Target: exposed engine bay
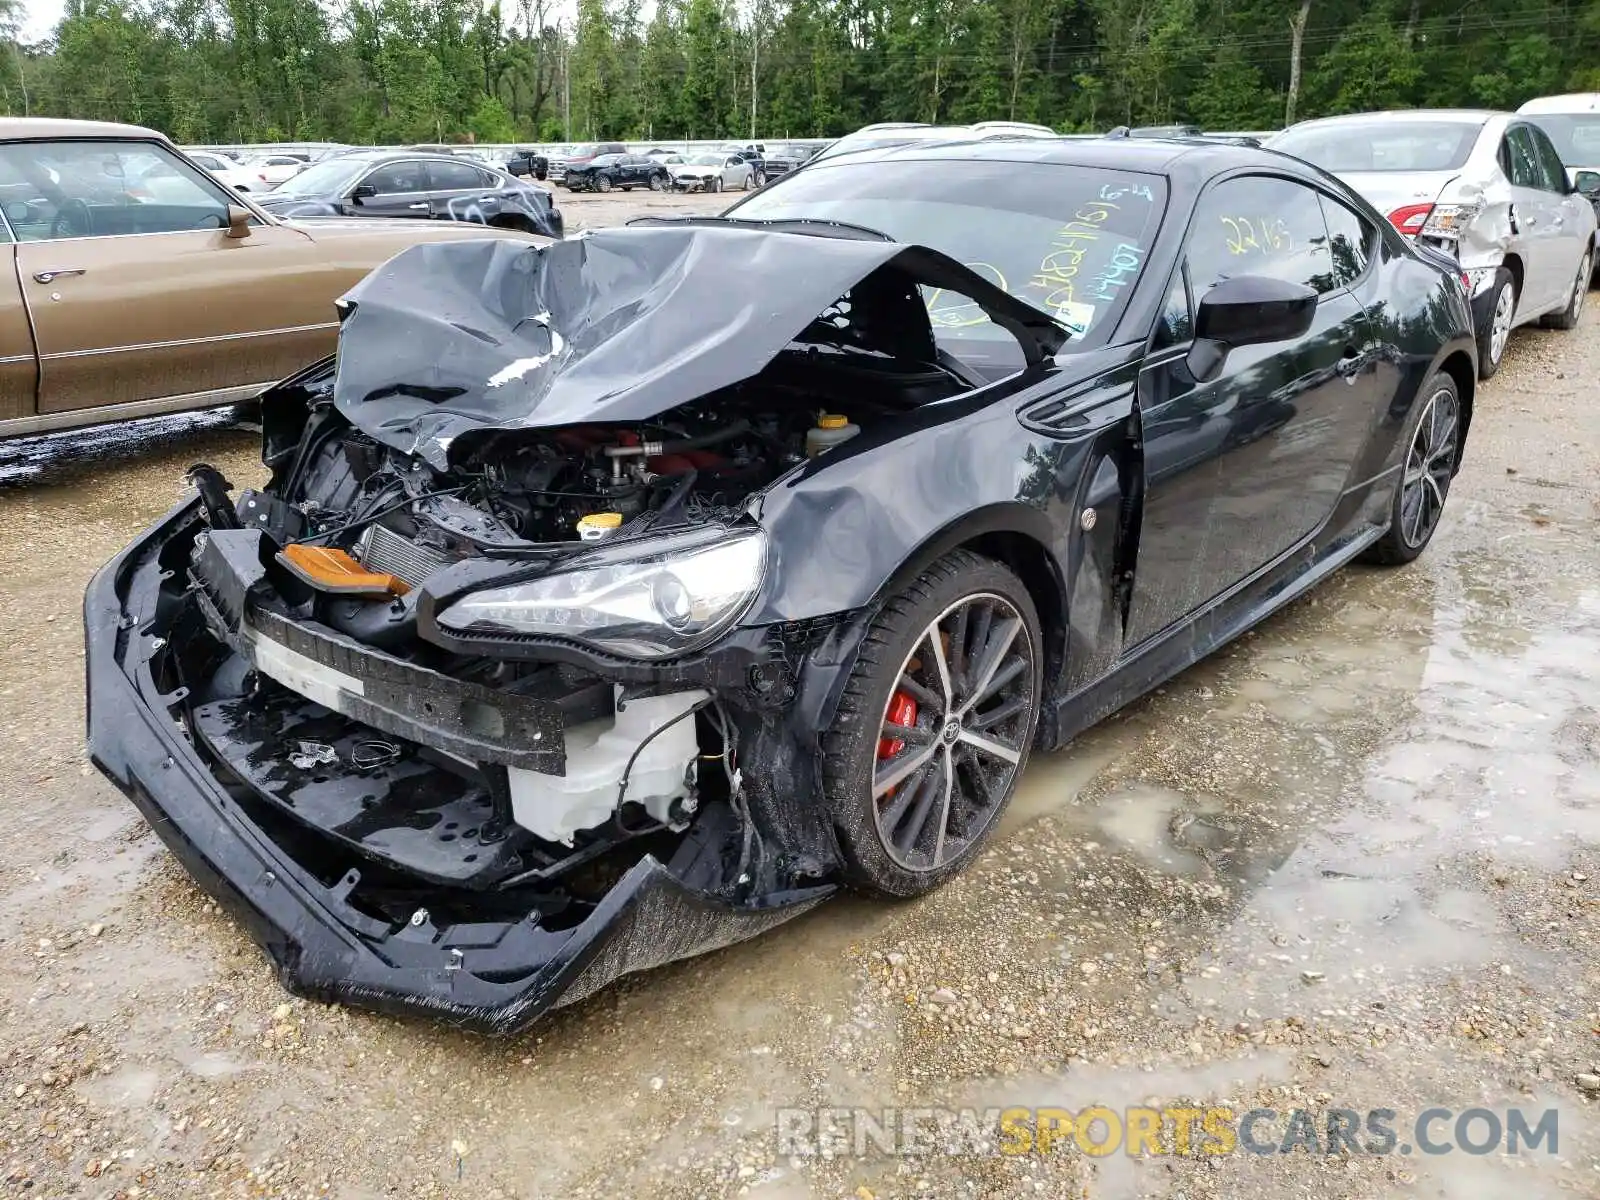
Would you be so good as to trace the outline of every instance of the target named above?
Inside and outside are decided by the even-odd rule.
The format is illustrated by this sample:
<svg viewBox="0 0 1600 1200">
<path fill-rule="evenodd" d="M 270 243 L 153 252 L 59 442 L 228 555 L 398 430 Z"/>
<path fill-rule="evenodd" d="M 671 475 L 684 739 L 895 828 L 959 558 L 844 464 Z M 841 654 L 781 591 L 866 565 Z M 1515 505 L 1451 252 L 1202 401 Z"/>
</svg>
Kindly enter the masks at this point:
<svg viewBox="0 0 1600 1200">
<path fill-rule="evenodd" d="M 740 812 L 739 715 L 711 688 L 618 678 L 554 638 L 517 637 L 503 655 L 488 655 L 443 612 L 457 577 L 579 578 L 568 565 L 666 536 L 754 535 L 749 506 L 773 483 L 860 436 L 862 443 L 915 408 L 968 391 L 973 382 L 926 337 L 909 343 L 924 353 L 890 355 L 866 341 L 848 296 L 823 311 L 757 372 L 645 420 L 475 429 L 435 454 L 410 453 L 339 400 L 350 353 L 275 390 L 264 403 L 265 460 L 275 473 L 268 487 L 229 496 L 229 484 L 208 466 L 192 470 L 210 527 L 195 540 L 186 568 L 211 635 L 238 655 L 192 688 L 195 733 L 263 800 L 393 869 L 484 893 L 540 885 L 550 906 L 573 898 L 550 890 L 619 849 L 681 836 L 708 804 L 726 815 L 699 824 L 739 832 L 717 879 L 751 885 L 752 827 Z M 382 656 L 407 692 L 382 701 L 373 683 L 339 667 L 360 648 Z M 647 601 L 666 622 L 694 619 L 678 578 L 666 572 L 650 580 Z M 890 274 L 856 289 L 882 288 L 925 321 L 914 287 Z"/>
</svg>

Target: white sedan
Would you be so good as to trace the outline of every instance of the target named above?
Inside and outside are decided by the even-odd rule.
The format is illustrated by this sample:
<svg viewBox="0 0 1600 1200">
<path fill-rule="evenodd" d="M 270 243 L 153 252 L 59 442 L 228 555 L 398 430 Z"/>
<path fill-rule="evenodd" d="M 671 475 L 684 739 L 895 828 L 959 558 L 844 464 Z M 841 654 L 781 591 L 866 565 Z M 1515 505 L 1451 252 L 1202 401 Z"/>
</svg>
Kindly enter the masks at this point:
<svg viewBox="0 0 1600 1200">
<path fill-rule="evenodd" d="M 187 157 L 224 185 L 238 192 L 245 192 L 262 189 L 262 182 L 257 173 L 219 153 L 208 151 L 186 151 Z"/>
<path fill-rule="evenodd" d="M 243 167 L 256 176 L 257 182 L 252 186 L 260 190 L 270 190 L 292 178 L 309 165 L 306 159 L 287 154 L 266 154 L 247 161 Z"/>
<path fill-rule="evenodd" d="M 747 190 L 754 186 L 753 164 L 737 156 L 720 153 L 703 153 L 690 156 L 680 163 L 667 162 L 674 189 L 688 191 L 698 190 L 716 192 L 741 187 Z"/>
</svg>

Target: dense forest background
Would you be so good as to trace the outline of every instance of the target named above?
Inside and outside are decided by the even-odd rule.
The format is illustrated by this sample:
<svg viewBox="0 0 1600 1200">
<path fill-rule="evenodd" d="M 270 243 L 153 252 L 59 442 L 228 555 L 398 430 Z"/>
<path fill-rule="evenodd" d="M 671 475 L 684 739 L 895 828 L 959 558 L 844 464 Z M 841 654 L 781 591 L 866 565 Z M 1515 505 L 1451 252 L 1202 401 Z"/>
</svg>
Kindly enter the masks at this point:
<svg viewBox="0 0 1600 1200">
<path fill-rule="evenodd" d="M 1030 119 L 1067 131 L 1185 120 L 1218 130 L 1273 129 L 1297 117 L 1385 107 L 1449 105 L 1515 106 L 1530 96 L 1564 90 L 1600 90 L 1600 0 L 653 0 L 566 0 L 383 0 L 71 0 L 52 37 L 37 45 L 18 44 L 14 0 L 0 0 L 0 101 L 10 113 L 116 119 L 158 127 L 182 143 L 323 139 L 367 143 L 475 138 L 484 141 L 836 135 L 875 120 Z"/>
</svg>

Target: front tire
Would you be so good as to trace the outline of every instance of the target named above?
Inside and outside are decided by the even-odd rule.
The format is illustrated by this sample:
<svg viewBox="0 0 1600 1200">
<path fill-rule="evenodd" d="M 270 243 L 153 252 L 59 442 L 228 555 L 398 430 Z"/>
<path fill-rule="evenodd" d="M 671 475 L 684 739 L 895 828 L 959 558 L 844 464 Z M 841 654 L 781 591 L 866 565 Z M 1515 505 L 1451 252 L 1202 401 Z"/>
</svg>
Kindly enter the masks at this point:
<svg viewBox="0 0 1600 1200">
<path fill-rule="evenodd" d="M 883 608 L 865 637 L 841 698 L 833 727 L 823 738 L 823 792 L 845 858 L 845 881 L 855 889 L 880 896 L 908 897 L 928 892 L 967 867 L 1011 799 L 1036 733 L 1042 692 L 1042 643 L 1037 612 L 1024 584 L 1003 564 L 958 550 L 931 565 Z"/>
<path fill-rule="evenodd" d="M 1497 372 L 1501 364 L 1514 322 L 1517 300 L 1517 291 L 1515 281 L 1509 270 L 1502 266 L 1496 270 L 1490 293 L 1491 298 L 1486 319 L 1477 336 L 1480 380 L 1487 380 Z"/>
<path fill-rule="evenodd" d="M 665 180 L 659 176 L 652 176 L 649 180 L 649 189 L 656 192 L 661 192 L 664 188 L 665 184 Z"/>
<path fill-rule="evenodd" d="M 597 190 L 602 193 L 608 193 L 611 189 L 611 180 L 606 176 L 602 175 L 597 178 L 594 185 Z"/>
<path fill-rule="evenodd" d="M 1593 252 L 1584 252 L 1568 303 L 1559 313 L 1549 314 L 1541 320 L 1545 327 L 1557 330 L 1568 331 L 1576 328 L 1579 323 L 1593 271 Z"/>
<path fill-rule="evenodd" d="M 1383 565 L 1399 565 L 1415 560 L 1427 546 L 1436 530 L 1459 461 L 1461 440 L 1461 407 L 1457 385 L 1447 373 L 1440 371 L 1429 377 L 1406 425 L 1402 474 L 1392 499 L 1390 524 L 1383 537 L 1366 552 L 1365 560 Z"/>
<path fill-rule="evenodd" d="M 723 182 L 721 177 L 717 176 L 712 179 L 710 186 L 710 191 L 714 193 L 720 193 L 723 189 Z"/>
</svg>

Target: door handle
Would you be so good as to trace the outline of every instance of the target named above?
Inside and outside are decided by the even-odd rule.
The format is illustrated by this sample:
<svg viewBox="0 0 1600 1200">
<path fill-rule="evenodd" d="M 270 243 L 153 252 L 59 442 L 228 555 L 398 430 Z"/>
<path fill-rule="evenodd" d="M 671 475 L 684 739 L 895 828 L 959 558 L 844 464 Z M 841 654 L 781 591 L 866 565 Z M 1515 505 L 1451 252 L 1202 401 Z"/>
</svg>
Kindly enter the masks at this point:
<svg viewBox="0 0 1600 1200">
<path fill-rule="evenodd" d="M 1556 228 L 1562 228 L 1564 225 L 1564 216 L 1559 214 L 1554 217 L 1552 224 Z"/>
<path fill-rule="evenodd" d="M 48 284 L 59 278 L 71 276 L 81 276 L 86 274 L 86 268 L 66 268 L 46 270 L 37 272 L 32 276 L 39 284 Z"/>
<path fill-rule="evenodd" d="M 1354 384 L 1357 376 L 1364 366 L 1364 357 L 1353 347 L 1347 346 L 1335 368 L 1336 372 L 1345 379 L 1347 383 Z"/>
<path fill-rule="evenodd" d="M 408 210 L 426 210 L 430 207 L 428 203 L 424 202 L 417 203 L 414 203 L 407 206 Z"/>
</svg>

